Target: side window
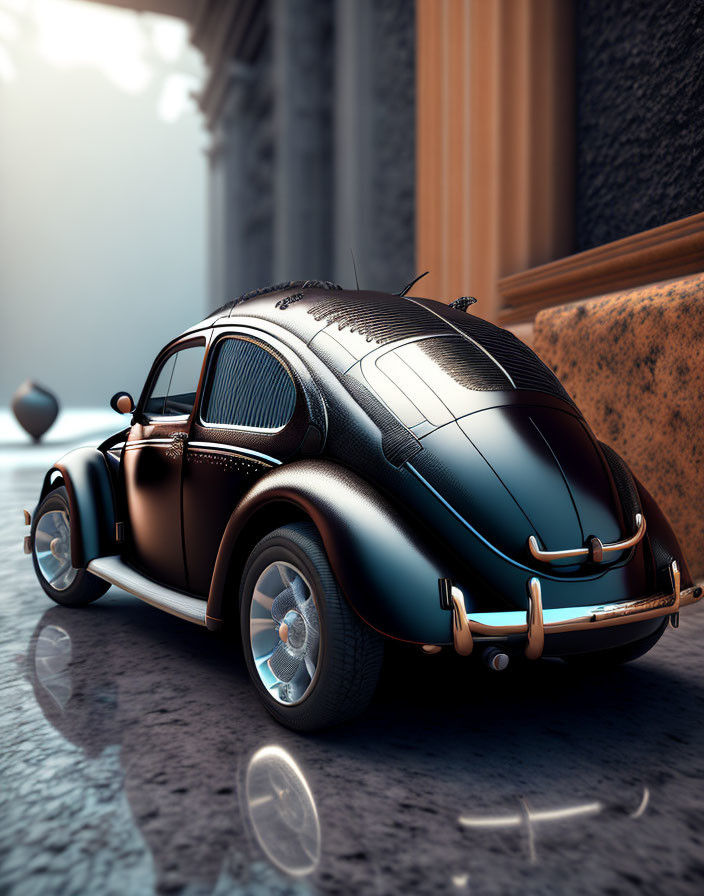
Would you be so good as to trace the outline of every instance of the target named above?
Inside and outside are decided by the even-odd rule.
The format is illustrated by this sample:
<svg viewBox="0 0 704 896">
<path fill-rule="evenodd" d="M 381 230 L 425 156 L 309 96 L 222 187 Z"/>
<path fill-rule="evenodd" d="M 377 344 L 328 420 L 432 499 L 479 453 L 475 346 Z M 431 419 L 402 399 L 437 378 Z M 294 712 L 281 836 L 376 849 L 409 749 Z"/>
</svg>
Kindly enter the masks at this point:
<svg viewBox="0 0 704 896">
<path fill-rule="evenodd" d="M 268 351 L 247 339 L 229 338 L 222 341 L 216 349 L 214 371 L 203 413 L 203 422 L 242 428 L 254 428 L 262 430 L 280 429 L 290 420 L 294 410 L 296 398 L 296 390 L 293 380 L 281 363 Z"/>
<path fill-rule="evenodd" d="M 181 416 L 189 414 L 193 407 L 205 351 L 205 345 L 196 345 L 187 347 L 169 356 L 164 363 L 157 377 L 144 409 L 145 413 L 150 416 Z"/>
</svg>

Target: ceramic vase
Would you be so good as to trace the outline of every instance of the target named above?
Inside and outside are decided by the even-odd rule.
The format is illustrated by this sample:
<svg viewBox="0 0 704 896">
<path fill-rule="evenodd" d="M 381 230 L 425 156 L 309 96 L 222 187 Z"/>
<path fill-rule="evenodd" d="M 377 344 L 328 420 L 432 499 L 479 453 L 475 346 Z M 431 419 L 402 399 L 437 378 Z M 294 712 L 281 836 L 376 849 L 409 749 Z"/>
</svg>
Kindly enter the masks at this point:
<svg viewBox="0 0 704 896">
<path fill-rule="evenodd" d="M 32 438 L 35 442 L 39 441 L 55 421 L 59 411 L 59 402 L 52 392 L 33 381 L 27 379 L 16 391 L 12 400 L 12 409 L 18 422 Z"/>
</svg>

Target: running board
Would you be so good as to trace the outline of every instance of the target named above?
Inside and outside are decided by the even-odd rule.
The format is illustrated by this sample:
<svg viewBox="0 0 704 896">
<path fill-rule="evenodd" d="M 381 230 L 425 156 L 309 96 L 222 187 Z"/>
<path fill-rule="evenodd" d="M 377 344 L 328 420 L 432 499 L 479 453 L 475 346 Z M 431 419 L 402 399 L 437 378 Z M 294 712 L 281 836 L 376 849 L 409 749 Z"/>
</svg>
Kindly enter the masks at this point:
<svg viewBox="0 0 704 896">
<path fill-rule="evenodd" d="M 90 561 L 86 569 L 94 575 L 126 591 L 151 605 L 187 621 L 206 626 L 206 601 L 186 595 L 156 583 L 129 566 L 117 556 L 107 556 Z"/>
</svg>

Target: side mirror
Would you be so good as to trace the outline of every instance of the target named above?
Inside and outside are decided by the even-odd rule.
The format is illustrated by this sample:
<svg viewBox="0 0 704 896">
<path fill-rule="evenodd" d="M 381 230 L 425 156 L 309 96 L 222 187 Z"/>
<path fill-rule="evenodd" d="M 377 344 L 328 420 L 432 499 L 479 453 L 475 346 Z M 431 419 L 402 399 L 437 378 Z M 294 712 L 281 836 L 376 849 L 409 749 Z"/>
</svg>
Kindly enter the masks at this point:
<svg viewBox="0 0 704 896">
<path fill-rule="evenodd" d="M 112 409 L 121 414 L 129 414 L 134 412 L 136 407 L 133 398 L 128 392 L 119 391 L 113 395 L 110 401 L 110 405 Z"/>
</svg>

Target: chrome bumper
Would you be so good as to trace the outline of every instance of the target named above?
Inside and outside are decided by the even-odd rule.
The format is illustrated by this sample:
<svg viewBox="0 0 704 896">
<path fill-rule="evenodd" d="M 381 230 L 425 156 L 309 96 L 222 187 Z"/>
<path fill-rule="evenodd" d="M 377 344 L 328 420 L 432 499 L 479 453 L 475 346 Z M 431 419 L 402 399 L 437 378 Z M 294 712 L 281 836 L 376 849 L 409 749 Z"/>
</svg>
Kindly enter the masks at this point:
<svg viewBox="0 0 704 896">
<path fill-rule="evenodd" d="M 463 656 L 471 654 L 475 636 L 485 639 L 499 639 L 511 635 L 526 635 L 525 656 L 530 659 L 539 659 L 543 652 L 545 635 L 600 628 L 643 621 L 658 617 L 677 614 L 681 608 L 698 602 L 702 596 L 702 588 L 695 585 L 681 592 L 679 565 L 673 560 L 670 569 L 672 592 L 641 599 L 601 605 L 543 610 L 540 581 L 536 576 L 528 580 L 529 610 L 467 614 L 463 591 L 454 585 L 451 590 L 453 635 L 455 650 Z"/>
</svg>

